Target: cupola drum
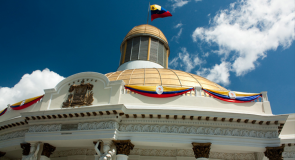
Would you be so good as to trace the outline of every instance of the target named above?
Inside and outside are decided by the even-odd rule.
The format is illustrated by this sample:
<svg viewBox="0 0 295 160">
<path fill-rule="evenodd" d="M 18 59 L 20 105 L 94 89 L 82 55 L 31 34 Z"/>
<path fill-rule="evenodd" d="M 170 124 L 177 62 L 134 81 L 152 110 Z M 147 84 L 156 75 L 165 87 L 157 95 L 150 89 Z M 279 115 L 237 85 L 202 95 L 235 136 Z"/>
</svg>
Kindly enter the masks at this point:
<svg viewBox="0 0 295 160">
<path fill-rule="evenodd" d="M 125 37 L 121 45 L 121 52 L 120 65 L 133 61 L 147 61 L 155 63 L 158 65 L 162 66 L 164 68 L 168 68 L 168 58 L 170 50 L 168 44 L 167 40 L 164 34 L 156 27 L 146 24 L 143 25 L 135 26 L 132 30 L 131 29 Z"/>
</svg>

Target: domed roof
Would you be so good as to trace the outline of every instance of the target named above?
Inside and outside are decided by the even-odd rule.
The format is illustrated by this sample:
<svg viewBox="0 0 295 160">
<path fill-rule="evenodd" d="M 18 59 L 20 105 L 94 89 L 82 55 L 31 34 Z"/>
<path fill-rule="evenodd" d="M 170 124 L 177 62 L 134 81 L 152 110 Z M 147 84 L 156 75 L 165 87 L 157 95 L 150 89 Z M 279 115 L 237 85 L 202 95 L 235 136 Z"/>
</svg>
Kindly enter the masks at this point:
<svg viewBox="0 0 295 160">
<path fill-rule="evenodd" d="M 168 42 L 165 36 L 162 32 L 161 30 L 154 26 L 146 24 L 142 24 L 144 25 L 140 25 L 136 26 L 128 32 L 128 33 L 125 37 L 123 41 L 123 42 L 130 37 L 134 36 L 135 35 L 140 35 L 144 34 L 151 35 L 155 36 L 159 38 L 164 42 L 168 44 Z"/>
<path fill-rule="evenodd" d="M 225 88 L 219 85 L 200 76 L 189 73 L 182 71 L 169 69 L 151 68 L 145 68 L 141 69 L 133 69 L 108 73 L 106 75 L 110 81 L 122 80 L 124 81 L 126 85 L 138 85 L 151 86 L 158 85 L 174 87 L 191 87 L 200 86 L 204 88 L 218 90 L 226 90 Z"/>
</svg>

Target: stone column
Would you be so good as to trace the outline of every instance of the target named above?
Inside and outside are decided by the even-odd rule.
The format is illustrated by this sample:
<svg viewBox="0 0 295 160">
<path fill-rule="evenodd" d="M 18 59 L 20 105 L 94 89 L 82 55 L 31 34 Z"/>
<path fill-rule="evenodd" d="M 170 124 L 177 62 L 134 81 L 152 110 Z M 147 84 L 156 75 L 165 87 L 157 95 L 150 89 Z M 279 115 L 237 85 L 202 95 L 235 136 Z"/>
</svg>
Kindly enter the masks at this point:
<svg viewBox="0 0 295 160">
<path fill-rule="evenodd" d="M 1 152 L 0 150 L 0 157 L 4 157 L 6 153 L 7 152 Z"/>
<path fill-rule="evenodd" d="M 211 143 L 192 143 L 193 147 L 194 148 L 192 148 L 196 159 L 199 160 L 207 160 L 209 158 Z"/>
<path fill-rule="evenodd" d="M 270 160 L 283 160 L 282 155 L 282 154 L 284 151 L 284 145 L 283 145 L 279 147 L 266 147 L 266 151 L 264 153 L 266 157 Z"/>
<path fill-rule="evenodd" d="M 40 160 L 50 160 L 50 155 L 55 151 L 56 147 L 53 146 L 48 143 L 44 143 L 43 145 L 43 149 L 40 157 Z"/>
<path fill-rule="evenodd" d="M 96 155 L 94 155 L 95 159 L 95 160 L 99 160 L 100 156 L 101 156 L 101 152 L 103 149 L 103 141 L 99 141 L 101 142 L 97 141 L 94 141 L 93 143 L 96 148 L 96 144 L 99 142 L 99 145 L 97 147 L 98 150 L 100 155 L 99 155 L 96 153 Z M 96 150 L 95 148 L 95 152 L 96 152 L 98 152 Z"/>
<path fill-rule="evenodd" d="M 134 146 L 131 142 L 130 140 L 113 140 L 114 145 L 116 146 L 117 154 L 117 160 L 128 160 L 128 157 L 130 153 L 130 150 L 133 150 Z"/>
<path fill-rule="evenodd" d="M 22 149 L 22 159 L 24 159 L 29 155 L 31 146 L 30 143 L 21 143 L 20 145 Z"/>
</svg>

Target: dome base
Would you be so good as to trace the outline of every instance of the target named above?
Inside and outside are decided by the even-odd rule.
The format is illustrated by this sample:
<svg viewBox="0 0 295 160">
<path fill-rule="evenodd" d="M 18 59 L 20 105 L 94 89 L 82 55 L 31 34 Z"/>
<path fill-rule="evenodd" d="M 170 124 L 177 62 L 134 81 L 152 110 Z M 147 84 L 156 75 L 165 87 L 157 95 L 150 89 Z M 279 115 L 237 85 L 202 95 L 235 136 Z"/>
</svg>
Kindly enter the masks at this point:
<svg viewBox="0 0 295 160">
<path fill-rule="evenodd" d="M 117 70 L 117 71 L 121 71 L 129 69 L 133 69 L 148 68 L 165 68 L 159 64 L 158 64 L 154 62 L 141 60 L 137 60 L 135 61 L 130 61 L 125 63 L 120 66 L 119 67 Z"/>
</svg>

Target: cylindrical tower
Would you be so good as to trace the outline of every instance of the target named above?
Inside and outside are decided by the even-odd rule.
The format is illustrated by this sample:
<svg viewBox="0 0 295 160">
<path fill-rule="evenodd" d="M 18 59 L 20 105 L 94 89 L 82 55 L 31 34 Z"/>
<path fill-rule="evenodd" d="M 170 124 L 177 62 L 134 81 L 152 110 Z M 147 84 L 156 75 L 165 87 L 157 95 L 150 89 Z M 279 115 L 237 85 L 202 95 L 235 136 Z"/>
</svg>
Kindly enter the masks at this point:
<svg viewBox="0 0 295 160">
<path fill-rule="evenodd" d="M 162 31 L 155 27 L 147 24 L 136 26 L 131 30 L 129 32 L 125 37 L 121 45 L 121 54 L 120 65 L 117 71 L 129 69 L 148 68 L 168 68 L 168 58 L 170 51 L 167 40 L 165 36 Z"/>
</svg>

